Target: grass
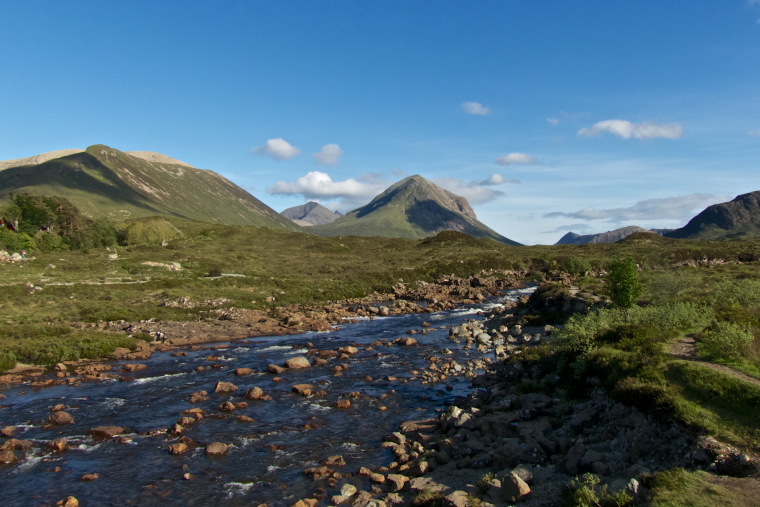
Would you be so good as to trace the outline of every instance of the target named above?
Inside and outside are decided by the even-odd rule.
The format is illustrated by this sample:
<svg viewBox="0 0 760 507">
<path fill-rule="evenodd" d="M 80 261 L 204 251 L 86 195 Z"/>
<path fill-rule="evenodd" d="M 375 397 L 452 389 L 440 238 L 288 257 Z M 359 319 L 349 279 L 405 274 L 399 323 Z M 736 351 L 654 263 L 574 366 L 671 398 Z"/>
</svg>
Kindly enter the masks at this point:
<svg viewBox="0 0 760 507">
<path fill-rule="evenodd" d="M 654 507 L 712 507 L 719 505 L 726 507 L 741 507 L 747 505 L 741 497 L 724 487 L 709 482 L 709 474 L 701 471 L 689 472 L 680 468 L 677 468 L 657 473 L 643 479 L 643 485 L 651 490 L 647 493 L 647 505 Z"/>
</svg>

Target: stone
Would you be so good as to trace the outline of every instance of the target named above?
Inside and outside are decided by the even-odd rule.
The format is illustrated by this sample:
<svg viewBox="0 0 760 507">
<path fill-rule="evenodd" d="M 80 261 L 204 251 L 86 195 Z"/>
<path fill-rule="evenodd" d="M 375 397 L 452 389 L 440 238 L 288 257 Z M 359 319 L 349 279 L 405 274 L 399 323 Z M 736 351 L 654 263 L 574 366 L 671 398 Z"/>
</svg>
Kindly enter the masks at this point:
<svg viewBox="0 0 760 507">
<path fill-rule="evenodd" d="M 63 411 L 59 411 L 54 413 L 49 416 L 48 422 L 55 425 L 65 425 L 74 423 L 73 417 L 68 413 Z"/>
<path fill-rule="evenodd" d="M 125 432 L 125 428 L 121 427 L 113 426 L 101 426 L 90 429 L 88 433 L 93 436 L 104 438 L 111 438 L 117 435 L 119 435 Z"/>
<path fill-rule="evenodd" d="M 253 421 L 255 420 L 250 417 L 243 415 L 238 415 L 236 418 L 236 420 L 240 422 L 246 423 L 255 422 Z"/>
<path fill-rule="evenodd" d="M 404 338 L 399 338 L 393 341 L 395 343 L 401 346 L 412 346 L 417 344 L 419 342 L 415 339 L 410 337 L 402 337 Z"/>
<path fill-rule="evenodd" d="M 315 386 L 310 384 L 299 384 L 292 386 L 292 392 L 296 393 L 302 396 L 309 396 L 312 394 L 312 390 L 315 389 Z"/>
<path fill-rule="evenodd" d="M 215 393 L 220 394 L 229 394 L 233 393 L 237 391 L 238 387 L 231 383 L 227 382 L 217 382 L 215 389 Z"/>
<path fill-rule="evenodd" d="M 607 476 L 609 472 L 609 468 L 607 464 L 603 462 L 599 461 L 591 464 L 590 469 L 592 473 L 598 475 L 603 476 Z"/>
<path fill-rule="evenodd" d="M 285 370 L 285 368 L 279 366 L 274 364 L 270 364 L 267 368 L 267 372 L 273 374 L 278 375 L 282 374 Z"/>
<path fill-rule="evenodd" d="M 215 442 L 206 446 L 205 450 L 207 455 L 214 456 L 219 456 L 227 454 L 229 445 L 219 442 Z"/>
<path fill-rule="evenodd" d="M 369 475 L 370 482 L 377 484 L 381 484 L 385 483 L 386 479 L 384 475 L 382 474 L 377 473 L 373 473 Z"/>
<path fill-rule="evenodd" d="M 180 443 L 175 443 L 169 446 L 168 450 L 170 454 L 175 455 L 180 455 L 184 453 L 188 450 L 188 446 L 184 443 L 178 442 Z"/>
<path fill-rule="evenodd" d="M 590 469 L 591 465 L 596 462 L 604 462 L 606 459 L 605 455 L 592 449 L 588 449 L 581 458 L 580 462 L 580 466 L 583 468 Z"/>
<path fill-rule="evenodd" d="M 338 467 L 345 466 L 346 462 L 344 458 L 340 455 L 334 455 L 326 458 L 321 462 L 321 466 L 332 467 Z"/>
<path fill-rule="evenodd" d="M 331 499 L 331 503 L 334 505 L 340 505 L 348 501 L 349 497 L 341 495 L 334 495 Z"/>
<path fill-rule="evenodd" d="M 338 353 L 343 353 L 351 355 L 356 354 L 359 352 L 358 348 L 352 346 L 348 346 L 346 347 L 342 347 L 338 349 Z"/>
<path fill-rule="evenodd" d="M 384 436 L 382 441 L 388 442 L 392 442 L 399 445 L 404 445 L 406 442 L 406 436 L 399 432 L 394 432 Z"/>
<path fill-rule="evenodd" d="M 398 474 L 389 474 L 386 478 L 386 483 L 393 492 L 397 492 L 402 491 L 405 485 L 409 480 L 406 476 Z"/>
<path fill-rule="evenodd" d="M 514 473 L 510 473 L 501 480 L 501 484 L 502 500 L 508 502 L 514 503 L 523 501 L 527 499 L 531 492 L 531 490 L 527 483 L 515 474 Z"/>
<path fill-rule="evenodd" d="M 586 452 L 586 446 L 582 443 L 578 443 L 569 449 L 564 459 L 560 462 L 565 472 L 569 475 L 575 476 L 579 473 L 581 459 L 582 459 Z"/>
<path fill-rule="evenodd" d="M 48 441 L 46 445 L 47 449 L 54 452 L 61 452 L 65 451 L 69 448 L 68 443 L 66 438 L 59 438 Z"/>
<path fill-rule="evenodd" d="M 0 463 L 7 464 L 16 464 L 19 460 L 17 455 L 14 451 L 10 450 L 0 451 Z"/>
<path fill-rule="evenodd" d="M 27 451 L 31 450 L 33 446 L 33 442 L 29 440 L 20 440 L 13 438 L 11 438 L 4 443 L 0 448 L 0 450 L 16 450 Z"/>
<path fill-rule="evenodd" d="M 128 372 L 134 372 L 148 369 L 148 366 L 144 364 L 126 364 L 121 367 L 122 372 L 123 371 Z"/>
<path fill-rule="evenodd" d="M 346 497 L 350 497 L 357 493 L 357 488 L 353 484 L 347 483 L 342 486 L 340 491 L 342 496 Z"/>
<path fill-rule="evenodd" d="M 253 373 L 253 369 L 249 368 L 237 368 L 234 373 L 238 376 L 245 376 L 250 375 Z"/>
<path fill-rule="evenodd" d="M 310 477 L 314 480 L 319 480 L 331 476 L 334 472 L 333 470 L 324 466 L 319 467 L 314 467 L 303 470 L 302 473 L 303 474 Z"/>
<path fill-rule="evenodd" d="M 340 409 L 347 409 L 351 407 L 351 402 L 348 400 L 343 399 L 345 400 L 340 400 L 336 401 L 333 405 L 333 408 Z"/>
<path fill-rule="evenodd" d="M 251 400 L 260 400 L 264 395 L 264 393 L 262 389 L 258 387 L 254 387 L 247 390 L 246 391 L 244 395 L 245 398 Z"/>
<path fill-rule="evenodd" d="M 520 464 L 511 471 L 525 482 L 529 485 L 533 483 L 534 477 L 534 469 L 533 465 L 529 464 Z"/>
<path fill-rule="evenodd" d="M 62 500 L 61 500 L 56 503 L 56 507 L 79 507 L 80 504 L 76 498 L 72 496 L 70 496 Z"/>
<path fill-rule="evenodd" d="M 235 411 L 237 408 L 235 404 L 229 401 L 226 401 L 219 406 L 219 410 L 229 412 Z"/>
<path fill-rule="evenodd" d="M 209 400 L 208 393 L 205 391 L 200 391 L 198 392 L 192 393 L 189 398 L 188 401 L 192 403 L 201 403 Z"/>
<path fill-rule="evenodd" d="M 318 500 L 316 499 L 300 499 L 291 505 L 291 507 L 316 507 L 318 504 Z"/>
<path fill-rule="evenodd" d="M 64 411 L 66 408 L 64 404 L 57 404 L 51 408 L 51 412 L 55 412 Z"/>
<path fill-rule="evenodd" d="M 95 473 L 88 473 L 90 474 L 86 474 L 81 477 L 81 481 L 86 482 L 94 481 L 95 480 L 99 479 L 99 474 Z"/>
<path fill-rule="evenodd" d="M 17 432 L 17 428 L 14 426 L 8 426 L 3 428 L 0 430 L 0 434 L 4 437 L 13 437 Z"/>
<path fill-rule="evenodd" d="M 467 492 L 461 490 L 457 490 L 444 497 L 443 502 L 444 507 L 469 507 L 469 496 Z"/>
<path fill-rule="evenodd" d="M 289 369 L 302 369 L 312 367 L 309 361 L 306 357 L 302 356 L 298 356 L 289 359 L 285 361 L 284 366 Z"/>
<path fill-rule="evenodd" d="M 68 369 L 66 365 L 62 363 L 58 363 L 53 367 L 54 371 L 61 372 L 66 372 Z"/>
</svg>

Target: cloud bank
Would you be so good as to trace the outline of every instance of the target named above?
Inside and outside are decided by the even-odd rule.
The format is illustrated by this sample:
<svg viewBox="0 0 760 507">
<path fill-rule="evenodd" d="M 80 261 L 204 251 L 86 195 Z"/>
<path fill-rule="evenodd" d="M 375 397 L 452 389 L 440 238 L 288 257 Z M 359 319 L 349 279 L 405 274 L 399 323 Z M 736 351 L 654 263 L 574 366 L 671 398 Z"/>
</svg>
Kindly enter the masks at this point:
<svg viewBox="0 0 760 507">
<path fill-rule="evenodd" d="M 449 191 L 466 198 L 470 204 L 475 205 L 486 203 L 504 194 L 504 192 L 487 187 L 508 183 L 519 184 L 520 182 L 515 179 L 507 179 L 499 174 L 494 174 L 487 179 L 480 181 L 476 181 L 466 182 L 457 178 L 440 178 L 432 179 L 431 181 Z"/>
<path fill-rule="evenodd" d="M 337 164 L 344 153 L 337 144 L 328 144 L 323 146 L 319 152 L 312 155 L 316 162 L 321 165 L 330 166 Z"/>
<path fill-rule="evenodd" d="M 728 198 L 707 194 L 694 193 L 689 195 L 664 198 L 657 198 L 640 201 L 629 207 L 606 209 L 598 209 L 591 207 L 574 212 L 554 212 L 543 215 L 547 218 L 564 217 L 585 220 L 606 220 L 612 223 L 639 220 L 685 219 L 690 218 L 696 210 L 700 211 L 710 205 L 726 201 Z"/>
<path fill-rule="evenodd" d="M 510 153 L 504 156 L 500 157 L 496 159 L 496 163 L 500 165 L 511 165 L 515 164 L 522 165 L 534 165 L 538 163 L 538 160 L 534 157 L 530 155 L 523 153 L 519 153 Z"/>
<path fill-rule="evenodd" d="M 662 124 L 650 121 L 637 124 L 624 120 L 615 119 L 602 121 L 595 123 L 592 127 L 580 129 L 576 135 L 589 137 L 596 136 L 604 132 L 609 132 L 623 139 L 649 139 L 656 138 L 677 139 L 681 137 L 683 133 L 683 126 L 677 123 Z"/>
<path fill-rule="evenodd" d="M 270 194 L 277 195 L 303 196 L 307 200 L 318 200 L 339 201 L 334 208 L 342 211 L 352 209 L 369 201 L 388 187 L 389 183 L 382 175 L 371 173 L 341 181 L 335 181 L 326 173 L 318 171 L 312 171 L 290 183 L 279 181 L 267 189 Z"/>
<path fill-rule="evenodd" d="M 265 145 L 253 149 L 252 152 L 261 155 L 270 156 L 276 160 L 281 160 L 290 159 L 300 155 L 301 150 L 293 146 L 282 138 L 275 138 L 267 140 Z"/>
<path fill-rule="evenodd" d="M 468 114 L 475 115 L 488 115 L 491 113 L 491 109 L 477 102 L 464 102 L 461 106 L 464 111 Z"/>
</svg>

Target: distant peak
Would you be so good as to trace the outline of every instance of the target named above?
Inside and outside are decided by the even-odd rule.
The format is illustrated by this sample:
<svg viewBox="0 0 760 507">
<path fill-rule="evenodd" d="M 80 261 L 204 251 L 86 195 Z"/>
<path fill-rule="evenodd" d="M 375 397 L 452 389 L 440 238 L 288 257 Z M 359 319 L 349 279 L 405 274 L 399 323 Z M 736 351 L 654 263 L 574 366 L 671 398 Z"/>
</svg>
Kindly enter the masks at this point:
<svg viewBox="0 0 760 507">
<path fill-rule="evenodd" d="M 36 165 L 51 160 L 74 154 L 83 152 L 85 150 L 79 149 L 65 149 L 63 150 L 59 150 L 47 152 L 25 158 L 0 161 L 0 170 L 27 165 Z"/>
<path fill-rule="evenodd" d="M 151 162 L 171 164 L 180 165 L 192 168 L 195 168 L 192 165 L 159 153 L 150 151 L 127 151 L 125 153 L 131 156 L 139 158 Z"/>
</svg>

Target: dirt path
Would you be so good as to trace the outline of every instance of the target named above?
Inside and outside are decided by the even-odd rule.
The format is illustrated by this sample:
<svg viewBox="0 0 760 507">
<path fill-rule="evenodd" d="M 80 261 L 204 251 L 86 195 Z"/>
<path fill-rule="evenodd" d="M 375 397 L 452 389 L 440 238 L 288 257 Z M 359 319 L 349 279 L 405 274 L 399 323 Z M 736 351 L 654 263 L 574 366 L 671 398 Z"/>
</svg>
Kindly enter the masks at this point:
<svg viewBox="0 0 760 507">
<path fill-rule="evenodd" d="M 669 353 L 673 356 L 678 359 L 686 360 L 696 362 L 704 366 L 758 386 L 760 387 L 760 380 L 741 372 L 727 366 L 722 365 L 709 362 L 703 360 L 696 355 L 695 344 L 695 339 L 691 336 L 687 336 L 678 339 L 672 346 Z"/>
</svg>

